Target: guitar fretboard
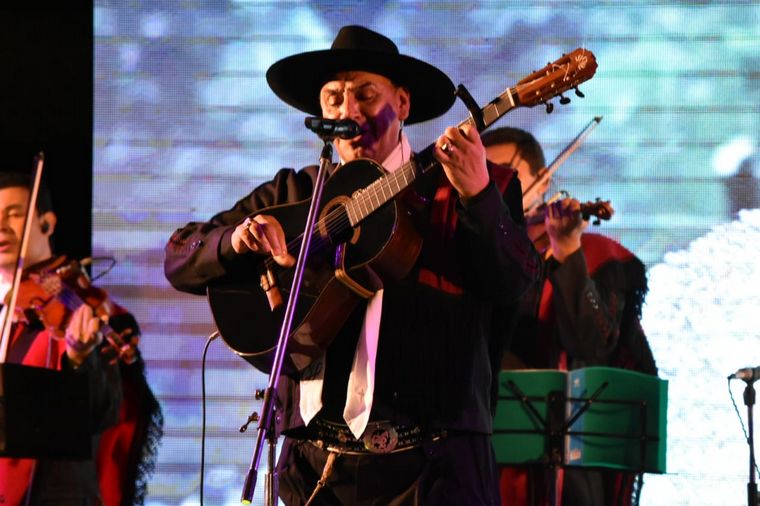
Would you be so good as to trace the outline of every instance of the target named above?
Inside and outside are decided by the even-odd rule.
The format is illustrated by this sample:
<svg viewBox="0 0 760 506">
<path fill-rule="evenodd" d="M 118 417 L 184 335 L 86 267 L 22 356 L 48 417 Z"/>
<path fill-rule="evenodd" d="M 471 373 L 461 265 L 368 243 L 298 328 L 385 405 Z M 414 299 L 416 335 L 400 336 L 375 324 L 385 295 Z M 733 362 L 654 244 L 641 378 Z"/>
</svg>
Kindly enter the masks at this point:
<svg viewBox="0 0 760 506">
<path fill-rule="evenodd" d="M 432 155 L 434 145 L 431 144 L 411 160 L 392 172 L 382 176 L 366 187 L 355 192 L 345 207 L 346 213 L 352 227 L 356 225 L 369 215 L 394 198 L 416 180 L 419 175 L 426 173 L 439 165 Z M 514 88 L 509 88 L 481 110 L 483 119 L 484 127 L 481 131 L 487 128 L 504 115 L 517 106 L 515 98 L 518 94 Z M 459 123 L 457 128 L 461 128 L 466 125 L 477 126 L 476 122 L 471 117 Z"/>
</svg>

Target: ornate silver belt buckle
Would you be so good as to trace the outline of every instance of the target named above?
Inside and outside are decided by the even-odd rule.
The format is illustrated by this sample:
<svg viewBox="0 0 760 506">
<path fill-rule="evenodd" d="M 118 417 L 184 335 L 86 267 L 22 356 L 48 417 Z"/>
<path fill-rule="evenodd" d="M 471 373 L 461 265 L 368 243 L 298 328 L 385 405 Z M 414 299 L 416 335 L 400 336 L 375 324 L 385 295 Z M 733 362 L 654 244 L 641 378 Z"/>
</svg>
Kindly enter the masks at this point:
<svg viewBox="0 0 760 506">
<path fill-rule="evenodd" d="M 384 422 L 373 422 L 368 425 L 362 437 L 364 447 L 369 451 L 373 453 L 383 454 L 392 452 L 396 447 L 398 443 L 398 435 L 396 430 L 390 423 Z"/>
</svg>

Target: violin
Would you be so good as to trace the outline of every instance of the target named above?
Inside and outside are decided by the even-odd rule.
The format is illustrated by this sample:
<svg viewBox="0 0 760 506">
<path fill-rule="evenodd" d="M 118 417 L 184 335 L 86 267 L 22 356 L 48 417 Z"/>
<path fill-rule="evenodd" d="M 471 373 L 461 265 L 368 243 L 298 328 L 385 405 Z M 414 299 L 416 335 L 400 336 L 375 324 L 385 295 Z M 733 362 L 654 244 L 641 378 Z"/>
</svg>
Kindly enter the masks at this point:
<svg viewBox="0 0 760 506">
<path fill-rule="evenodd" d="M 80 262 L 60 256 L 30 266 L 23 271 L 19 287 L 14 315 L 15 319 L 26 323 L 39 322 L 47 329 L 53 338 L 63 339 L 72 313 L 82 305 L 87 303 L 93 310 L 94 315 L 105 322 L 116 313 L 117 307 L 109 298 L 107 292 L 93 285 L 87 273 Z M 106 323 L 101 326 L 105 344 L 103 352 L 111 356 L 112 360 L 121 360 L 128 365 L 137 361 L 137 345 L 140 338 L 131 328 L 119 333 Z"/>
<path fill-rule="evenodd" d="M 559 194 L 537 207 L 535 211 L 526 217 L 526 223 L 529 237 L 538 251 L 542 253 L 548 252 L 549 244 L 549 238 L 545 228 L 545 215 L 547 206 L 558 198 Z M 596 219 L 592 220 L 592 225 L 599 226 L 602 220 L 608 221 L 614 213 L 612 206 L 610 201 L 602 201 L 598 198 L 592 202 L 581 203 L 578 213 L 584 221 L 588 221 L 592 216 Z"/>
</svg>

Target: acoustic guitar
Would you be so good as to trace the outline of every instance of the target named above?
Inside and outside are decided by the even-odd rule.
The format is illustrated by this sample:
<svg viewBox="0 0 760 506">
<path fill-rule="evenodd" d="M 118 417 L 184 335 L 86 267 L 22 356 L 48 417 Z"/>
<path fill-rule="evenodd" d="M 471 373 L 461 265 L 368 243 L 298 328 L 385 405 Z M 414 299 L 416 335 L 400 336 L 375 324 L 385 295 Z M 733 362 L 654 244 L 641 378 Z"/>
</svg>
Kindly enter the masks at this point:
<svg viewBox="0 0 760 506">
<path fill-rule="evenodd" d="M 382 287 L 383 279 L 401 279 L 411 270 L 422 247 L 422 239 L 417 233 L 400 196 L 422 175 L 441 167 L 433 156 L 432 144 L 390 174 L 377 163 L 367 159 L 358 159 L 344 165 L 326 181 L 310 247 L 288 341 L 284 371 L 289 374 L 303 369 L 328 346 L 360 300 L 368 298 Z M 260 261 L 261 282 L 259 288 L 246 282 L 211 285 L 206 292 L 217 328 L 226 344 L 260 371 L 269 372 L 281 329 L 287 299 L 293 279 L 293 270 L 279 267 L 270 256 Z M 512 109 L 543 104 L 551 111 L 550 99 L 572 89 L 582 96 L 577 86 L 593 77 L 597 67 L 594 55 L 588 50 L 579 48 L 520 80 L 478 111 L 471 109 L 471 117 L 459 124 L 460 128 L 469 123 L 481 132 Z M 284 228 L 289 251 L 299 251 L 310 201 L 305 201 L 262 209 L 257 213 L 272 215 Z M 560 103 L 565 104 L 570 100 L 562 96 Z"/>
</svg>

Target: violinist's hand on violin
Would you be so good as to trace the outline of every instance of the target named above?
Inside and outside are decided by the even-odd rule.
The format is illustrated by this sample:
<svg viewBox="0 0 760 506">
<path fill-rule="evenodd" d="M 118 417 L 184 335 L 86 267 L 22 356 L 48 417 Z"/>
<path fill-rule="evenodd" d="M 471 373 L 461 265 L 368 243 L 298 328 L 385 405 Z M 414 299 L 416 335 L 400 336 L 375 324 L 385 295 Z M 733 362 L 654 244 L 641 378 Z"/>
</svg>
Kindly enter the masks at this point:
<svg viewBox="0 0 760 506">
<path fill-rule="evenodd" d="M 253 217 L 249 217 L 236 227 L 231 236 L 232 247 L 236 253 L 241 254 L 249 251 L 260 254 L 271 253 L 275 262 L 284 267 L 289 267 L 295 264 L 295 258 L 288 253 L 285 235 L 280 223 L 272 216 L 260 214 Z"/>
<path fill-rule="evenodd" d="M 561 263 L 581 247 L 581 235 L 588 225 L 587 221 L 583 220 L 580 211 L 580 201 L 570 198 L 566 198 L 547 205 L 545 223 L 547 233 L 549 237 L 554 258 Z"/>
<path fill-rule="evenodd" d="M 447 128 L 443 135 L 439 137 L 435 144 L 434 156 L 442 164 L 444 172 L 452 185 L 463 198 L 470 198 L 481 192 L 489 184 L 489 176 L 486 164 L 486 153 L 479 136 L 477 129 L 468 124 L 460 128 L 452 127 Z"/>
<path fill-rule="evenodd" d="M 66 352 L 69 359 L 76 365 L 80 365 L 87 357 L 103 340 L 103 334 L 101 331 L 102 323 L 101 319 L 94 315 L 92 308 L 86 304 L 82 304 L 72 315 L 65 332 Z"/>
</svg>

